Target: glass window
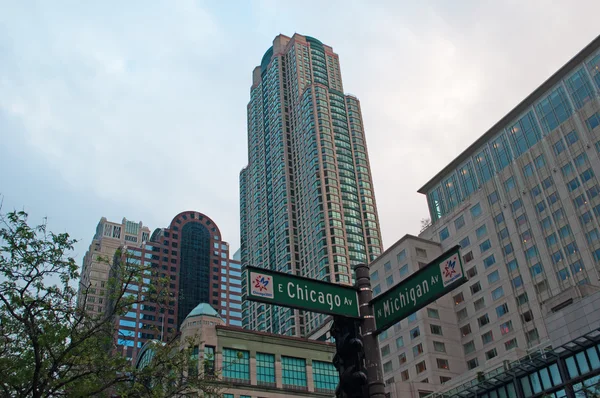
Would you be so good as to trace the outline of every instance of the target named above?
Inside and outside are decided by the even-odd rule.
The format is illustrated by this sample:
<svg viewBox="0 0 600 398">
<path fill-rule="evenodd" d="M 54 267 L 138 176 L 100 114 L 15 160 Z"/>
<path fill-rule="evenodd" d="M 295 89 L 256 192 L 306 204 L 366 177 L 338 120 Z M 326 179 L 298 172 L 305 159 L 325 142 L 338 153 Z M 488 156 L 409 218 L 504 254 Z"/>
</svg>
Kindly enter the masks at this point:
<svg viewBox="0 0 600 398">
<path fill-rule="evenodd" d="M 498 234 L 499 238 L 499 240 L 503 240 L 508 238 L 509 237 L 509 233 L 507 228 L 503 228 Z"/>
<path fill-rule="evenodd" d="M 413 350 L 413 355 L 415 358 L 422 354 L 424 352 L 422 344 L 421 343 L 414 346 L 413 345 L 412 352 Z"/>
<path fill-rule="evenodd" d="M 590 168 L 586 169 L 588 170 L 583 171 L 580 175 L 582 183 L 585 183 L 594 177 L 594 173 L 592 169 Z"/>
<path fill-rule="evenodd" d="M 418 326 L 410 331 L 410 335 L 411 339 L 412 340 L 420 336 L 420 330 Z"/>
<path fill-rule="evenodd" d="M 438 319 L 439 319 L 439 311 L 436 309 L 431 308 L 427 308 L 427 313 L 429 318 Z"/>
<path fill-rule="evenodd" d="M 568 146 L 570 146 L 577 142 L 579 139 L 578 135 L 576 131 L 571 131 L 573 132 L 568 133 L 565 137 L 566 142 Z"/>
<path fill-rule="evenodd" d="M 491 244 L 488 238 L 487 240 L 481 243 L 480 245 L 480 249 L 481 253 L 482 253 L 490 249 L 491 248 Z"/>
<path fill-rule="evenodd" d="M 291 357 L 281 356 L 282 368 L 282 382 L 284 386 L 290 386 L 307 387 L 306 368 L 306 363 L 305 359 Z"/>
<path fill-rule="evenodd" d="M 386 285 L 389 287 L 393 286 L 394 282 L 394 278 L 392 273 L 391 275 L 389 275 L 386 279 Z"/>
<path fill-rule="evenodd" d="M 444 227 L 439 233 L 440 241 L 443 241 L 449 237 L 449 232 L 447 227 Z"/>
<path fill-rule="evenodd" d="M 500 279 L 499 274 L 499 273 L 497 270 L 487 275 L 487 278 L 488 282 L 490 285 L 496 282 Z"/>
<path fill-rule="evenodd" d="M 485 149 L 475 156 L 475 162 L 476 166 L 477 176 L 480 182 L 480 184 L 484 184 L 492 177 L 493 173 L 490 157 L 488 151 Z"/>
<path fill-rule="evenodd" d="M 384 265 L 384 270 L 387 272 L 391 270 L 391 264 L 390 262 L 386 262 Z"/>
<path fill-rule="evenodd" d="M 508 143 L 506 137 L 501 133 L 498 137 L 491 142 L 491 151 L 493 155 L 495 165 L 498 172 L 502 170 L 511 162 L 512 158 L 510 151 L 508 147 Z"/>
<path fill-rule="evenodd" d="M 396 339 L 396 347 L 399 348 L 403 347 L 404 345 L 403 337 L 401 336 Z"/>
<path fill-rule="evenodd" d="M 436 358 L 437 366 L 440 369 L 444 369 L 449 370 L 449 364 L 447 359 Z"/>
<path fill-rule="evenodd" d="M 390 354 L 390 346 L 388 345 L 386 345 L 381 348 L 381 356 L 384 357 Z"/>
<path fill-rule="evenodd" d="M 553 145 L 553 149 L 556 156 L 560 155 L 566 148 L 566 147 L 562 138 L 561 138 Z"/>
<path fill-rule="evenodd" d="M 501 286 L 496 289 L 492 291 L 492 296 L 493 300 L 496 300 L 504 296 L 504 294 L 502 286 Z"/>
<path fill-rule="evenodd" d="M 485 301 L 484 297 L 482 297 L 474 302 L 474 307 L 476 311 L 478 311 L 484 308 L 485 308 Z"/>
<path fill-rule="evenodd" d="M 335 391 L 339 380 L 339 375 L 335 367 L 332 363 L 328 362 L 324 362 L 318 361 L 313 360 L 312 364 L 314 385 L 317 391 Z"/>
<path fill-rule="evenodd" d="M 496 225 L 500 225 L 500 224 L 504 223 L 504 218 L 503 213 L 500 213 L 494 216 L 494 221 Z"/>
<path fill-rule="evenodd" d="M 446 352 L 445 344 L 442 342 L 434 341 L 434 351 L 439 352 Z"/>
<path fill-rule="evenodd" d="M 455 305 L 458 305 L 464 301 L 464 297 L 462 292 L 453 297 L 453 302 L 454 300 Z"/>
<path fill-rule="evenodd" d="M 488 195 L 488 201 L 490 205 L 490 206 L 498 202 L 499 198 L 497 191 L 495 191 Z"/>
<path fill-rule="evenodd" d="M 477 357 L 472 359 L 468 361 L 467 362 L 467 366 L 469 370 L 471 370 L 479 366 Z"/>
<path fill-rule="evenodd" d="M 223 348 L 223 378 L 241 380 L 248 382 L 250 381 L 249 364 L 249 352 L 247 351 L 233 349 L 227 348 Z"/>
<path fill-rule="evenodd" d="M 503 252 L 504 256 L 506 256 L 510 254 L 514 251 L 512 243 L 509 243 L 503 247 Z"/>
<path fill-rule="evenodd" d="M 406 276 L 407 275 L 409 271 L 408 268 L 408 264 L 406 264 L 400 268 L 400 277 Z"/>
<path fill-rule="evenodd" d="M 505 180 L 504 184 L 505 190 L 508 194 L 510 191 L 516 187 L 514 177 L 510 176 L 507 180 Z"/>
<path fill-rule="evenodd" d="M 529 176 L 533 175 L 533 167 L 531 163 L 527 163 L 523 168 L 523 173 L 525 177 L 529 177 Z"/>
<path fill-rule="evenodd" d="M 402 251 L 397 254 L 397 258 L 398 264 L 401 264 L 406 258 L 406 252 L 404 248 Z"/>
<path fill-rule="evenodd" d="M 417 312 L 415 312 L 411 314 L 407 317 L 408 319 L 408 323 L 411 323 L 416 321 L 417 319 Z"/>
<path fill-rule="evenodd" d="M 484 264 L 484 265 L 486 269 L 490 267 L 496 263 L 494 255 L 492 254 L 483 260 Z"/>
<path fill-rule="evenodd" d="M 487 228 L 485 224 L 483 224 L 483 225 L 476 229 L 476 235 L 478 239 L 486 235 L 487 233 Z"/>
<path fill-rule="evenodd" d="M 507 263 L 507 268 L 509 273 L 514 271 L 518 269 L 518 264 L 516 260 L 514 259 Z"/>
<path fill-rule="evenodd" d="M 379 279 L 378 270 L 377 270 L 371 273 L 371 281 L 378 281 Z"/>
<path fill-rule="evenodd" d="M 514 278 L 513 278 L 512 282 L 514 287 L 517 288 L 523 286 L 523 281 L 521 276 L 519 275 Z"/>
<path fill-rule="evenodd" d="M 495 310 L 496 310 L 497 317 L 499 318 L 505 315 L 509 312 L 509 309 L 507 303 L 504 303 L 499 306 L 497 306 Z"/>
<path fill-rule="evenodd" d="M 469 246 L 470 244 L 470 240 L 468 236 L 467 236 L 459 242 L 459 246 L 461 246 L 461 248 L 465 248 Z"/>
<path fill-rule="evenodd" d="M 539 274 L 540 274 L 543 272 L 543 268 L 541 264 L 539 263 L 533 264 L 535 265 L 530 266 L 530 272 L 532 277 L 534 277 Z"/>
<path fill-rule="evenodd" d="M 482 327 L 490 323 L 489 317 L 488 314 L 484 314 L 478 318 L 478 323 L 479 327 Z"/>
<path fill-rule="evenodd" d="M 550 175 L 549 177 L 542 181 L 542 185 L 544 189 L 548 189 L 549 188 L 554 184 L 553 179 Z"/>
<path fill-rule="evenodd" d="M 536 186 L 532 188 L 531 193 L 533 197 L 536 197 L 541 194 L 541 189 L 538 184 Z"/>
<path fill-rule="evenodd" d="M 388 361 L 383 364 L 383 369 L 384 373 L 388 373 L 392 371 L 393 369 L 392 361 Z"/>
<path fill-rule="evenodd" d="M 269 354 L 257 352 L 256 355 L 256 364 L 257 380 L 258 384 L 270 384 L 274 385 L 276 383 L 275 374 L 275 357 L 273 354 Z"/>
<path fill-rule="evenodd" d="M 543 128 L 546 133 L 550 133 L 570 116 L 572 112 L 569 106 L 562 86 L 558 86 L 546 97 L 539 102 L 536 107 Z"/>
<path fill-rule="evenodd" d="M 596 112 L 595 114 L 590 117 L 586 120 L 586 124 L 589 130 L 591 131 L 600 125 L 600 112 Z M 599 146 L 597 145 L 596 145 L 597 147 Z"/>
<path fill-rule="evenodd" d="M 481 207 L 479 203 L 477 203 L 477 204 L 471 207 L 470 211 L 472 218 L 476 218 L 480 216 L 482 212 Z"/>
<path fill-rule="evenodd" d="M 490 330 L 482 335 L 481 338 L 484 345 L 491 343 L 493 340 L 493 332 Z"/>
<path fill-rule="evenodd" d="M 475 174 L 472 167 L 472 163 L 469 161 L 463 166 L 458 169 L 458 175 L 463 194 L 466 197 L 470 196 L 476 189 L 476 185 Z"/>
<path fill-rule="evenodd" d="M 567 87 L 576 108 L 581 109 L 586 102 L 590 100 L 593 96 L 593 91 L 589 80 L 585 72 L 583 67 L 566 79 Z"/>
<path fill-rule="evenodd" d="M 534 161 L 535 165 L 538 170 L 544 167 L 545 165 L 545 159 L 543 154 L 540 155 L 534 159 Z"/>
<path fill-rule="evenodd" d="M 475 351 L 475 345 L 473 340 L 472 340 L 465 344 L 463 344 L 463 346 L 464 354 L 467 355 Z"/>
<path fill-rule="evenodd" d="M 443 335 L 443 331 L 441 326 L 439 325 L 431 324 L 430 327 L 431 333 L 434 335 L 438 335 L 442 336 Z"/>
</svg>

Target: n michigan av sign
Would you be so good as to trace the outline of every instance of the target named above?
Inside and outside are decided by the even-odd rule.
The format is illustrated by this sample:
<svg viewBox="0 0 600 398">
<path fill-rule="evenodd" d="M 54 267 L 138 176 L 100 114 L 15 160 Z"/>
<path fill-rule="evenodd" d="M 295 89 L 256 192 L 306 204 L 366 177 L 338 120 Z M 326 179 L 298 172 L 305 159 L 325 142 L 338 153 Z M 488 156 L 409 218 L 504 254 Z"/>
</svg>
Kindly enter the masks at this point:
<svg viewBox="0 0 600 398">
<path fill-rule="evenodd" d="M 397 322 L 439 298 L 462 284 L 467 280 L 464 274 L 461 257 L 459 251 L 460 247 L 456 246 L 445 253 L 392 288 L 371 301 L 373 307 L 376 323 L 376 328 L 378 333 L 388 328 Z"/>
</svg>

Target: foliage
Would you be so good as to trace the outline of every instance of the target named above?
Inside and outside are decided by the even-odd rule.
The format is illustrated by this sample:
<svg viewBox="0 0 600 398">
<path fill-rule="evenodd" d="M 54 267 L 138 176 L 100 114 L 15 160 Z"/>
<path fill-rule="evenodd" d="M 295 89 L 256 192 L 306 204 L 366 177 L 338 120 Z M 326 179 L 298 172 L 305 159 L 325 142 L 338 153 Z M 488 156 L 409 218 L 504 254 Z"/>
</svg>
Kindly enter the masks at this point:
<svg viewBox="0 0 600 398">
<path fill-rule="evenodd" d="M 113 277 L 109 282 L 108 300 L 110 304 L 102 316 L 92 315 L 84 310 L 90 286 L 81 286 L 79 299 L 77 289 L 72 286 L 79 282 L 78 266 L 70 255 L 75 242 L 67 233 L 55 234 L 48 231 L 46 223 L 32 228 L 28 223 L 28 215 L 24 212 L 11 212 L 0 216 L 0 368 L 2 375 L 0 382 L 0 395 L 15 397 L 54 397 L 58 396 L 79 397 L 116 395 L 126 397 L 198 396 L 198 390 L 216 397 L 218 390 L 213 383 L 200 372 L 192 370 L 195 359 L 190 356 L 193 342 L 188 340 L 183 344 L 176 340 L 155 345 L 154 358 L 144 369 L 138 369 L 125 357 L 115 354 L 115 319 L 129 310 L 133 304 L 141 303 L 141 298 L 125 294 L 127 287 L 133 284 L 142 285 L 142 279 L 152 272 L 119 253 L 123 261 L 115 261 L 110 265 Z M 152 285 L 142 297 L 155 303 L 166 303 L 170 298 L 164 281 L 155 278 Z"/>
</svg>

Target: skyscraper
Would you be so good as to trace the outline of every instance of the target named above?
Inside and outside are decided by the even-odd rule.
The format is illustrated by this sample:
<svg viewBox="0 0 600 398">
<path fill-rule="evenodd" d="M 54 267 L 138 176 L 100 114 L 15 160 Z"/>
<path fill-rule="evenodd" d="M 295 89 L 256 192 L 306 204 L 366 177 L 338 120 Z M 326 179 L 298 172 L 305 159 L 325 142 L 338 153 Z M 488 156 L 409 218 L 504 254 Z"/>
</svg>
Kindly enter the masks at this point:
<svg viewBox="0 0 600 398">
<path fill-rule="evenodd" d="M 248 113 L 248 165 L 240 172 L 241 257 L 243 265 L 251 265 L 342 284 L 353 284 L 353 265 L 372 260 L 381 253 L 382 244 L 359 100 L 353 96 L 344 94 L 338 56 L 332 48 L 311 37 L 294 34 L 292 38 L 279 34 L 264 55 L 260 65 L 254 69 Z M 243 312 L 244 327 L 288 335 L 307 336 L 323 324 L 324 317 L 318 314 L 304 313 L 290 309 L 245 302 Z"/>
<path fill-rule="evenodd" d="M 187 210 L 175 216 L 168 227 L 156 229 L 151 235 L 149 229 L 141 224 L 133 223 L 124 219 L 122 224 L 111 223 L 102 218 L 89 251 L 85 256 L 79 295 L 80 303 L 87 311 L 100 314 L 110 308 L 109 278 L 119 279 L 121 267 L 114 266 L 115 262 L 124 261 L 142 265 L 144 274 L 142 279 L 127 285 L 125 295 L 136 297 L 142 303 L 133 305 L 130 311 L 115 319 L 117 334 L 115 338 L 119 351 L 129 358 L 134 358 L 144 342 L 151 339 L 166 340 L 174 336 L 186 316 L 200 303 L 209 303 L 218 310 L 221 317 L 229 326 L 241 326 L 241 262 L 229 258 L 229 244 L 222 239 L 221 232 L 213 220 L 201 213 Z M 156 303 L 144 298 L 148 287 L 159 280 L 167 280 L 167 288 L 172 297 L 165 303 Z M 113 258 L 120 247 L 122 253 L 120 258 Z M 99 255 L 105 260 L 99 261 Z"/>
<path fill-rule="evenodd" d="M 123 218 L 121 223 L 110 222 L 103 216 L 96 227 L 96 232 L 88 250 L 84 255 L 78 296 L 79 305 L 85 308 L 88 313 L 100 315 L 104 312 L 106 304 L 105 294 L 109 277 L 110 265 L 117 249 L 125 244 L 140 245 L 144 242 L 148 241 L 150 234 L 149 228 L 141 223 L 136 223 Z"/>
</svg>

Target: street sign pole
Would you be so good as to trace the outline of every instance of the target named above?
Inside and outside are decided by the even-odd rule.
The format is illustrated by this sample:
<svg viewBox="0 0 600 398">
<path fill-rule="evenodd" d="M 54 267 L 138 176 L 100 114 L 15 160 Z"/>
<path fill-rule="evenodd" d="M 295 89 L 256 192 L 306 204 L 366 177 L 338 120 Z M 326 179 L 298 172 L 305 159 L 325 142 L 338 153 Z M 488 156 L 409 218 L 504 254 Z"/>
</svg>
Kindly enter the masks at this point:
<svg viewBox="0 0 600 398">
<path fill-rule="evenodd" d="M 383 379 L 382 364 L 380 351 L 377 337 L 374 333 L 376 329 L 373 307 L 370 303 L 372 296 L 369 267 L 365 264 L 360 264 L 355 267 L 356 285 L 358 289 L 358 296 L 359 310 L 361 321 L 361 332 L 363 339 L 365 361 L 365 365 L 367 372 L 368 394 L 369 398 L 385 398 L 385 385 Z"/>
</svg>

